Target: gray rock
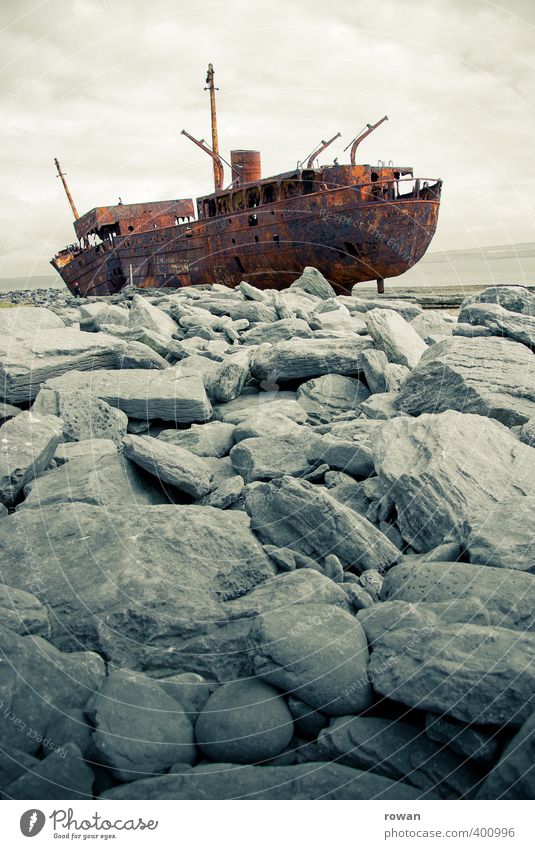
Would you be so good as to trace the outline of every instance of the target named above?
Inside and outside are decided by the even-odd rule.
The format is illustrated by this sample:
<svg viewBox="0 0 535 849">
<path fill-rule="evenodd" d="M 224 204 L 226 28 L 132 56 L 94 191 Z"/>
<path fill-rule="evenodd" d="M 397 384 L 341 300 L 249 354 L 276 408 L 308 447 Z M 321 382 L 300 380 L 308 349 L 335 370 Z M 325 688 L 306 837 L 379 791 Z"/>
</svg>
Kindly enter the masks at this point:
<svg viewBox="0 0 535 849">
<path fill-rule="evenodd" d="M 494 768 L 489 774 L 483 784 L 477 796 L 478 800 L 484 799 L 501 800 L 506 799 L 523 800 L 533 800 L 535 785 L 535 714 L 531 714 L 504 750 L 500 759 Z"/>
<path fill-rule="evenodd" d="M 52 416 L 43 416 L 29 412 L 25 412 L 10 420 L 0 427 L 0 501 L 8 505 L 13 503 L 26 484 L 35 476 L 41 474 L 51 460 L 61 437 L 63 424 L 61 420 Z"/>
<path fill-rule="evenodd" d="M 298 337 L 305 338 L 309 338 L 313 337 L 313 333 L 308 323 L 302 319 L 292 318 L 284 318 L 274 322 L 258 323 L 252 328 L 241 335 L 240 340 L 242 344 L 251 345 L 263 344 L 267 342 L 273 344 L 278 341 L 289 340 Z"/>
<path fill-rule="evenodd" d="M 342 471 L 357 478 L 366 478 L 374 473 L 374 467 L 373 456 L 369 448 L 362 442 L 352 441 L 331 437 L 327 435 L 311 441 L 306 448 L 306 457 L 310 463 L 324 462 L 332 469 Z"/>
<path fill-rule="evenodd" d="M 482 772 L 476 767 L 465 763 L 462 758 L 428 739 L 422 729 L 401 720 L 393 721 L 376 717 L 344 716 L 331 721 L 330 726 L 320 732 L 318 739 L 318 750 L 324 757 L 351 766 L 373 771 L 387 778 L 404 780 L 421 790 L 424 798 L 428 792 L 447 799 L 471 796 L 482 778 Z"/>
<path fill-rule="evenodd" d="M 412 327 L 421 337 L 426 344 L 429 345 L 442 341 L 452 335 L 457 325 L 455 317 L 439 310 L 427 310 L 410 321 Z"/>
<path fill-rule="evenodd" d="M 521 428 L 519 436 L 521 441 L 531 447 L 535 447 L 535 416 L 523 424 Z"/>
<path fill-rule="evenodd" d="M 264 799 L 268 800 L 311 799 L 344 799 L 353 800 L 386 799 L 397 800 L 421 798 L 421 792 L 403 782 L 395 782 L 380 776 L 332 763 L 309 762 L 303 764 L 284 766 L 251 766 L 216 764 L 197 767 L 191 770 L 183 768 L 179 774 L 172 774 L 117 787 L 103 793 L 102 798 L 107 799 L 227 799 Z"/>
<path fill-rule="evenodd" d="M 268 416 L 262 412 L 260 412 L 244 419 L 234 427 L 233 439 L 236 444 L 244 440 L 259 437 L 280 437 L 284 438 L 292 434 L 303 434 L 304 430 L 297 422 L 290 418 L 279 413 L 274 413 Z"/>
<path fill-rule="evenodd" d="M 419 316 L 423 313 L 422 307 L 417 304 L 402 300 L 378 298 L 361 297 L 362 291 L 358 292 L 358 284 L 352 288 L 351 303 L 349 298 L 343 298 L 342 300 L 352 312 L 356 312 L 365 313 L 375 309 L 381 309 L 393 311 L 402 316 L 405 320 L 410 321 Z"/>
<path fill-rule="evenodd" d="M 211 507 L 162 505 L 143 508 L 118 506 L 115 510 L 75 503 L 18 512 L 1 521 L 0 550 L 4 582 L 33 593 L 51 610 L 52 639 L 55 644 L 75 651 L 81 644 L 98 650 L 114 663 L 132 668 L 156 670 L 160 676 L 179 671 L 194 671 L 214 679 L 221 674 L 234 674 L 241 668 L 244 645 L 238 642 L 232 655 L 219 654 L 215 646 L 222 644 L 222 631 L 227 620 L 220 603 L 243 595 L 276 572 L 240 511 L 222 511 Z M 215 647 L 201 649 L 202 642 L 213 638 Z"/>
<path fill-rule="evenodd" d="M 144 505 L 167 504 L 169 500 L 162 488 L 149 476 L 144 474 L 137 466 L 115 450 L 114 454 L 106 454 L 103 458 L 89 453 L 72 459 L 56 468 L 50 470 L 27 485 L 24 490 L 25 499 L 17 510 L 38 509 L 68 502 L 79 502 L 112 508 L 118 505 Z"/>
<path fill-rule="evenodd" d="M 43 604 L 32 594 L 4 584 L 0 586 L 0 625 L 22 636 L 31 634 L 48 638 L 50 634 L 50 625 L 47 611 Z"/>
<path fill-rule="evenodd" d="M 487 288 L 464 300 L 461 305 L 461 309 L 463 309 L 471 304 L 483 303 L 490 304 L 498 304 L 508 310 L 519 313 L 530 315 L 535 315 L 535 295 L 526 288 L 518 286 L 495 286 Z"/>
<path fill-rule="evenodd" d="M 354 375 L 362 370 L 361 353 L 373 346 L 369 337 L 345 336 L 343 338 L 301 339 L 279 342 L 268 348 L 260 347 L 255 353 L 252 364 L 252 373 L 255 378 L 282 381 L 315 377 L 331 373 L 346 375 Z"/>
<path fill-rule="evenodd" d="M 368 419 L 383 421 L 403 415 L 398 408 L 397 403 L 399 392 L 383 392 L 374 394 L 360 405 L 360 415 Z"/>
<path fill-rule="evenodd" d="M 384 376 L 387 392 L 397 392 L 401 387 L 406 378 L 410 373 L 410 369 L 402 365 L 394 363 L 390 363 L 385 367 Z"/>
<path fill-rule="evenodd" d="M 99 688 L 105 676 L 105 666 L 101 658 L 94 653 L 75 651 L 71 653 L 62 653 L 40 636 L 20 636 L 9 630 L 0 626 L 0 645 L 4 661 L 2 665 L 2 711 L 0 715 L 0 746 L 12 746 L 32 754 L 38 752 L 52 716 L 73 707 L 83 707 L 94 690 Z"/>
<path fill-rule="evenodd" d="M 93 796 L 93 787 L 94 775 L 92 771 L 83 759 L 82 754 L 75 744 L 67 744 L 58 751 L 54 752 L 29 771 L 25 773 L 3 790 L 7 797 L 14 800 L 91 800 Z"/>
<path fill-rule="evenodd" d="M 494 335 L 492 331 L 486 327 L 461 322 L 453 327 L 452 335 L 470 338 L 490 337 Z"/>
<path fill-rule="evenodd" d="M 498 503 L 508 503 L 512 496 L 525 496 L 532 492 L 535 481 L 534 449 L 520 443 L 505 427 L 484 417 L 449 411 L 436 415 L 424 414 L 417 418 L 406 417 L 391 420 L 374 434 L 373 457 L 381 485 L 387 489 L 397 511 L 396 521 L 403 538 L 418 552 L 424 552 L 441 544 L 444 540 L 463 541 L 465 537 L 463 523 L 469 522 L 473 533 L 478 528 L 478 515 L 485 524 L 485 512 L 492 512 Z"/>
<path fill-rule="evenodd" d="M 177 328 L 175 321 L 166 313 L 158 307 L 152 304 L 145 298 L 139 295 L 135 294 L 132 300 L 129 315 L 129 323 L 131 328 L 143 328 L 171 339 Z"/>
<path fill-rule="evenodd" d="M 307 412 L 311 420 L 321 422 L 330 422 L 340 414 L 355 411 L 360 403 L 369 397 L 369 391 L 360 380 L 336 374 L 328 374 L 304 383 L 297 389 L 297 400 Z"/>
<path fill-rule="evenodd" d="M 51 310 L 44 307 L 18 306 L 3 310 L 0 314 L 0 333 L 5 338 L 9 338 L 21 334 L 31 334 L 36 335 L 45 330 L 52 330 L 65 327 L 63 320 Z"/>
<path fill-rule="evenodd" d="M 372 348 L 363 352 L 361 358 L 362 362 L 361 366 L 367 383 L 371 393 L 382 393 L 386 392 L 386 383 L 384 375 L 385 370 L 388 363 L 387 357 L 384 351 Z"/>
<path fill-rule="evenodd" d="M 113 775 L 121 781 L 131 781 L 167 771 L 174 762 L 192 764 L 196 758 L 192 726 L 181 706 L 156 682 L 125 669 L 118 669 L 109 674 L 100 690 L 90 701 L 86 710 L 95 728 L 93 746 L 104 763 L 108 765 Z"/>
<path fill-rule="evenodd" d="M 394 311 L 386 309 L 375 309 L 366 313 L 366 325 L 375 345 L 386 353 L 389 362 L 403 365 L 412 368 L 416 366 L 427 347 L 419 335 L 403 317 Z"/>
<path fill-rule="evenodd" d="M 55 391 L 68 392 L 83 389 L 91 393 L 93 397 L 102 399 L 112 406 L 124 411 L 128 417 L 145 421 L 155 419 L 185 423 L 204 421 L 211 417 L 211 408 L 202 379 L 197 377 L 181 377 L 170 369 L 160 372 L 137 369 L 113 370 L 100 369 L 91 373 L 72 371 L 62 376 L 47 381 L 43 389 L 47 392 Z"/>
<path fill-rule="evenodd" d="M 535 577 L 518 571 L 458 562 L 434 563 L 411 561 L 394 566 L 384 578 L 381 594 L 383 600 L 403 600 L 413 602 L 440 602 L 477 597 L 489 613 L 491 625 L 522 631 L 535 631 Z"/>
<path fill-rule="evenodd" d="M 196 455 L 184 448 L 172 443 L 167 443 L 149 436 L 128 435 L 123 440 L 123 450 L 126 456 L 136 464 L 147 471 L 161 482 L 174 486 L 195 498 L 199 498 L 205 495 L 213 489 L 212 478 L 205 459 Z"/>
<path fill-rule="evenodd" d="M 2 424 L 7 421 L 7 420 L 16 416 L 22 412 L 20 408 L 14 405 L 8 404 L 4 402 L 0 402 L 0 424 Z"/>
<path fill-rule="evenodd" d="M 298 288 L 321 299 L 327 299 L 336 296 L 336 292 L 320 271 L 313 267 L 307 265 L 299 278 L 291 284 L 291 289 Z"/>
<path fill-rule="evenodd" d="M 298 481 L 288 476 L 268 483 L 245 489 L 245 507 L 251 518 L 251 526 L 262 542 L 291 548 L 316 560 L 321 564 L 328 554 L 337 554 L 344 567 L 352 566 L 361 570 L 369 568 L 386 569 L 399 560 L 400 554 L 394 545 L 366 519 L 336 501 L 326 490 L 304 481 Z"/>
<path fill-rule="evenodd" d="M 254 678 L 234 681 L 221 686 L 211 695 L 202 710 L 195 725 L 195 739 L 204 754 L 213 761 L 250 764 L 267 760 L 280 754 L 288 745 L 293 735 L 294 724 L 292 715 L 286 703 L 277 690 L 265 682 Z"/>
<path fill-rule="evenodd" d="M 521 633 L 503 628 L 464 624 L 440 624 L 436 627 L 428 626 L 420 631 L 402 628 L 387 631 L 375 642 L 371 656 L 369 670 L 375 691 L 406 705 L 436 713 L 447 714 L 466 723 L 520 726 L 528 717 L 535 706 L 535 635 Z"/>
<path fill-rule="evenodd" d="M 19 777 L 32 770 L 39 765 L 39 760 L 26 752 L 16 748 L 3 745 L 0 751 L 0 799 L 6 798 L 2 792 L 4 788 L 11 784 Z"/>
<path fill-rule="evenodd" d="M 301 563 L 296 571 L 275 575 L 256 587 L 249 593 L 224 604 L 224 610 L 231 619 L 253 620 L 251 618 L 286 609 L 290 610 L 302 604 L 307 605 L 311 603 L 321 605 L 323 609 L 330 606 L 336 609 L 350 611 L 351 607 L 344 589 L 330 580 L 319 571 L 308 568 L 300 568 L 305 565 Z M 274 547 L 267 547 L 272 557 Z M 278 553 L 288 550 L 279 548 Z"/>
<path fill-rule="evenodd" d="M 519 342 L 531 348 L 535 347 L 535 310 L 533 315 L 510 311 L 497 304 L 483 304 L 479 303 L 469 305 L 462 308 L 459 314 L 459 321 L 470 324 L 485 327 L 490 330 L 492 334 L 507 337 Z"/>
<path fill-rule="evenodd" d="M 194 725 L 198 715 L 211 694 L 218 686 L 208 682 L 203 676 L 190 672 L 181 672 L 158 680 L 159 686 L 170 696 L 179 702 L 190 722 Z"/>
<path fill-rule="evenodd" d="M 103 458 L 110 455 L 115 456 L 117 453 L 117 444 L 110 439 L 88 439 L 70 443 L 59 443 L 55 450 L 52 462 L 58 467 L 73 459 L 83 458 L 91 456 L 96 464 Z"/>
<path fill-rule="evenodd" d="M 79 708 L 72 708 L 60 714 L 56 712 L 52 717 L 46 731 L 46 737 L 42 744 L 44 749 L 46 744 L 46 751 L 59 749 L 67 744 L 72 743 L 76 745 L 87 760 L 94 760 L 95 752 L 93 746 L 93 727 L 89 725 L 84 709 Z"/>
<path fill-rule="evenodd" d="M 101 399 L 92 396 L 89 390 L 80 390 L 71 392 L 56 392 L 57 410 L 54 414 L 59 416 L 63 422 L 63 441 L 72 442 L 96 438 L 111 439 L 119 446 L 127 431 L 128 419 L 125 413 L 111 406 Z M 53 397 L 46 401 L 53 405 Z"/>
<path fill-rule="evenodd" d="M 491 507 L 487 506 L 475 512 L 474 516 L 467 519 L 463 527 L 463 547 L 471 563 L 487 565 L 535 572 L 535 495 L 517 497 L 513 496 Z"/>
<path fill-rule="evenodd" d="M 447 717 L 428 714 L 426 718 L 426 735 L 433 741 L 444 744 L 465 758 L 492 764 L 496 762 L 501 746 L 501 738 L 499 733 L 480 726 L 470 726 L 451 719 Z"/>
<path fill-rule="evenodd" d="M 314 435 L 306 428 L 299 428 L 283 436 L 264 436 L 242 440 L 234 446 L 230 453 L 230 459 L 235 470 L 247 482 L 258 480 L 269 480 L 287 475 L 300 476 L 308 469 L 310 464 L 307 459 L 307 450 L 310 437 Z"/>
<path fill-rule="evenodd" d="M 309 705 L 293 696 L 288 696 L 288 706 L 294 718 L 295 728 L 298 734 L 308 739 L 314 740 L 322 729 L 329 723 L 329 718 L 324 714 L 319 711 L 313 710 Z"/>
<path fill-rule="evenodd" d="M 92 303 L 82 304 L 79 309 L 80 323 L 80 329 L 87 331 L 97 331 L 101 329 L 102 325 L 110 324 L 122 327 L 128 326 L 129 322 L 129 311 L 121 306 L 109 303 L 98 302 Z"/>
<path fill-rule="evenodd" d="M 477 596 L 438 602 L 422 602 L 414 603 L 398 600 L 388 601 L 376 604 L 359 612 L 357 616 L 365 631 L 369 643 L 371 647 L 381 640 L 385 633 L 392 630 L 405 630 L 424 631 L 440 626 L 441 621 L 446 624 L 457 623 L 468 623 L 486 626 L 490 625 L 490 615 Z"/>
<path fill-rule="evenodd" d="M 428 412 L 441 412 L 449 409 L 489 416 L 509 425 L 522 424 L 535 415 L 535 372 L 532 367 L 533 355 L 525 346 L 507 339 L 487 338 L 470 340 L 458 337 L 453 337 L 429 348 L 402 387 L 397 400 L 398 408 L 413 415 Z"/>
<path fill-rule="evenodd" d="M 267 418 L 277 414 L 285 416 L 300 424 L 307 420 L 307 414 L 303 407 L 296 401 L 296 393 L 288 391 L 263 391 L 258 393 L 253 391 L 243 393 L 240 397 L 225 404 L 215 405 L 213 413 L 214 419 L 223 421 L 232 424 L 239 424 L 245 420 L 261 415 Z"/>
<path fill-rule="evenodd" d="M 234 443 L 234 425 L 218 421 L 213 421 L 201 425 L 193 424 L 186 430 L 162 430 L 158 435 L 158 439 L 185 449 L 201 457 L 214 457 L 221 458 L 228 455 Z"/>
<path fill-rule="evenodd" d="M 362 626 L 346 610 L 320 604 L 302 604 L 291 608 L 285 608 L 268 613 L 258 619 L 253 635 L 256 648 L 253 664 L 257 675 L 285 692 L 289 692 L 315 709 L 332 716 L 361 712 L 371 705 L 371 689 L 367 675 L 368 659 L 368 646 Z"/>
<path fill-rule="evenodd" d="M 217 366 L 208 384 L 208 392 L 211 400 L 219 403 L 223 403 L 234 400 L 240 395 L 249 376 L 250 364 L 250 354 L 245 348 L 235 353 L 234 353 L 225 358 L 221 364 Z"/>
</svg>

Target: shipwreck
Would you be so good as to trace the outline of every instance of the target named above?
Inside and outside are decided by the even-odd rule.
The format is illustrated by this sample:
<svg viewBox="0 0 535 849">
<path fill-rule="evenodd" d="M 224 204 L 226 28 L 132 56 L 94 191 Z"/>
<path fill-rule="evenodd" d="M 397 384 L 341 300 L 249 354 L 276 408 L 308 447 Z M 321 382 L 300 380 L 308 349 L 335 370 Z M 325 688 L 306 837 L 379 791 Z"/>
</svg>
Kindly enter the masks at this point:
<svg viewBox="0 0 535 849">
<path fill-rule="evenodd" d="M 219 151 L 213 66 L 209 64 L 206 83 L 211 103 L 211 145 L 183 130 L 183 134 L 212 159 L 215 191 L 194 201 L 190 198 L 96 207 L 80 217 L 57 158 L 55 164 L 71 206 L 77 242 L 56 253 L 51 262 L 72 293 L 84 295 L 115 294 L 129 284 L 142 288 L 179 287 L 202 284 L 221 284 L 232 287 L 245 280 L 260 288 L 283 289 L 298 277 L 306 265 L 318 268 L 339 294 L 347 294 L 355 283 L 376 279 L 379 293 L 384 291 L 384 280 L 404 273 L 422 258 L 436 230 L 442 185 L 441 179 L 416 177 L 411 166 L 357 164 L 357 151 L 362 141 L 386 120 L 387 116 L 362 130 L 347 146 L 350 163 L 318 165 L 318 158 L 341 134 L 323 142 L 295 169 L 270 177 L 262 177 L 260 152 L 253 150 L 232 150 L 228 164 Z M 230 168 L 229 181 L 225 188 L 225 165 Z"/>
</svg>

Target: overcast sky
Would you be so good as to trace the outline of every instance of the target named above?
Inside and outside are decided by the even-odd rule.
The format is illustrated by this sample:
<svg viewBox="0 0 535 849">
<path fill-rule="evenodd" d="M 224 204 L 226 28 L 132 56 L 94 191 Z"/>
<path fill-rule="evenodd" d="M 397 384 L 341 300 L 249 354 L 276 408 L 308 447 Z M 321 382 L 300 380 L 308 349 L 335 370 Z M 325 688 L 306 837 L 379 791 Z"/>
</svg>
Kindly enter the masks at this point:
<svg viewBox="0 0 535 849">
<path fill-rule="evenodd" d="M 387 113 L 390 119 L 360 147 L 361 162 L 391 161 L 412 166 L 423 177 L 441 176 L 445 181 L 439 228 L 431 249 L 438 250 L 535 240 L 534 98 L 535 10 L 534 0 L 406 0 L 400 3 L 377 0 L 160 0 L 0 0 L 1 113 L 0 120 L 0 276 L 52 274 L 48 261 L 56 250 L 73 241 L 72 216 L 52 163 L 56 155 L 67 174 L 79 213 L 104 204 L 194 196 L 211 191 L 212 162 L 178 132 L 184 127 L 192 134 L 210 139 L 208 96 L 203 90 L 207 62 L 215 64 L 221 149 L 226 158 L 231 148 L 261 149 L 264 176 L 293 168 L 323 138 L 343 133 L 322 160 L 331 161 L 367 122 L 373 123 Z"/>
</svg>

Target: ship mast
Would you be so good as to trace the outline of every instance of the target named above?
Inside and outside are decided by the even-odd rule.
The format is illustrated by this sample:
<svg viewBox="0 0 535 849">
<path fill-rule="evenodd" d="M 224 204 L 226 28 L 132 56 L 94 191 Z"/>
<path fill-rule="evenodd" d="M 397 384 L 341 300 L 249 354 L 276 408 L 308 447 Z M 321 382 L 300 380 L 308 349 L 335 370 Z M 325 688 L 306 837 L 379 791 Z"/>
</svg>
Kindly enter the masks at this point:
<svg viewBox="0 0 535 849">
<path fill-rule="evenodd" d="M 62 182 L 65 192 L 73 213 L 75 220 L 78 220 L 80 216 L 79 215 L 75 205 L 71 194 L 66 181 L 64 172 L 61 171 L 60 165 L 57 158 L 55 158 L 54 161 L 58 174 Z"/>
<path fill-rule="evenodd" d="M 215 156 L 219 158 L 219 153 L 216 108 L 215 91 L 218 90 L 214 85 L 214 71 L 213 66 L 210 62 L 208 66 L 205 91 L 209 89 L 210 95 L 211 120 L 212 150 Z M 213 165 L 214 175 L 214 184 L 216 191 L 220 188 L 222 184 L 220 172 L 220 168 L 218 168 L 218 162 L 214 159 Z"/>
</svg>

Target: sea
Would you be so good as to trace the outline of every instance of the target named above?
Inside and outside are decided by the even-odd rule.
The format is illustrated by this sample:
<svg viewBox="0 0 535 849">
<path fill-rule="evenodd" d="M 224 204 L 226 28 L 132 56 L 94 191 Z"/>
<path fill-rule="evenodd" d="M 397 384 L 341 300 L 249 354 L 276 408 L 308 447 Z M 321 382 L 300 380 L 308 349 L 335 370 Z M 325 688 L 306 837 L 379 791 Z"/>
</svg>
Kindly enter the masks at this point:
<svg viewBox="0 0 535 849">
<path fill-rule="evenodd" d="M 385 280 L 385 289 L 404 287 L 410 288 L 415 287 L 461 288 L 469 286 L 512 285 L 535 285 L 535 242 L 507 245 L 498 245 L 451 251 L 430 252 L 410 271 L 396 278 Z M 0 278 L 0 292 L 45 288 L 62 289 L 64 285 L 58 274 L 44 276 Z M 361 285 L 375 287 L 375 282 L 359 284 Z"/>
</svg>

